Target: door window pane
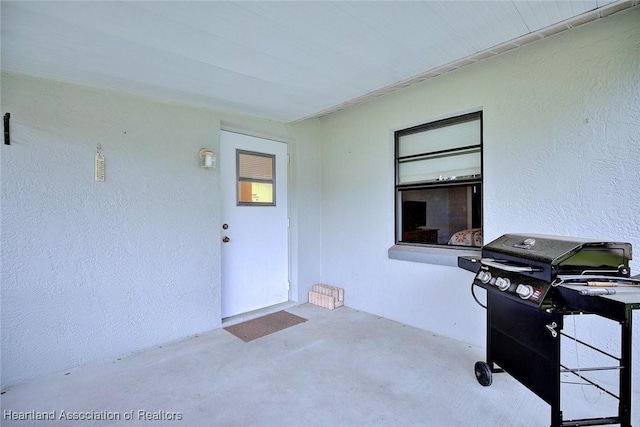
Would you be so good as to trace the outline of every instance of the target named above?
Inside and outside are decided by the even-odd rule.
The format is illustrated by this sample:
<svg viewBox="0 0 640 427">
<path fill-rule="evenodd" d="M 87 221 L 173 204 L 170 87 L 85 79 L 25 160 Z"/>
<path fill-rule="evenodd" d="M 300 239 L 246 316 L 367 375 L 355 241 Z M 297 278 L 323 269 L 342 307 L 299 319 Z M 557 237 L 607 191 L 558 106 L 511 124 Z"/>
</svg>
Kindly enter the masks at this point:
<svg viewBox="0 0 640 427">
<path fill-rule="evenodd" d="M 240 178 L 247 179 L 268 180 L 273 181 L 274 160 L 274 156 L 265 154 L 253 153 L 238 151 L 238 174 Z"/>
<path fill-rule="evenodd" d="M 238 183 L 239 187 L 238 191 L 239 195 L 239 199 L 238 202 L 244 204 L 273 204 L 273 184 L 268 183 L 256 182 L 242 181 Z"/>
<path fill-rule="evenodd" d="M 275 206 L 275 156 L 267 154 L 243 151 L 237 150 L 237 159 L 238 205 L 271 206 Z"/>
</svg>

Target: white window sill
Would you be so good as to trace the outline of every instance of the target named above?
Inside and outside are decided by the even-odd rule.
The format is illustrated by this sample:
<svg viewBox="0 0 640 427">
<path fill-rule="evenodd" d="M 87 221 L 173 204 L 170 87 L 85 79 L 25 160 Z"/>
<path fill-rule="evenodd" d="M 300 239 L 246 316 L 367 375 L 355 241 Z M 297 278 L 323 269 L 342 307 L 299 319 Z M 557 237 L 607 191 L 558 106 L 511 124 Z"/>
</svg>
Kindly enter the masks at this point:
<svg viewBox="0 0 640 427">
<path fill-rule="evenodd" d="M 458 257 L 465 256 L 481 258 L 481 248 L 469 248 L 469 249 L 457 247 L 452 248 L 431 246 L 399 245 L 395 245 L 388 249 L 388 257 L 392 259 L 431 264 L 458 267 Z"/>
</svg>

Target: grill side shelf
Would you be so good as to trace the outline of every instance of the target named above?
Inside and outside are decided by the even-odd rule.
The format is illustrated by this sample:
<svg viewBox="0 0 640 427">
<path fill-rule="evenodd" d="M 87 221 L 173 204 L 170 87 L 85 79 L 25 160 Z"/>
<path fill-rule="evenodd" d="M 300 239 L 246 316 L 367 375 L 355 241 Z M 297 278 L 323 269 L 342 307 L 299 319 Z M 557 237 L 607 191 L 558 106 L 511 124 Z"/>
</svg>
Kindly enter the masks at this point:
<svg viewBox="0 0 640 427">
<path fill-rule="evenodd" d="M 473 272 L 476 275 L 481 266 L 480 259 L 472 257 L 464 256 L 460 256 L 458 259 L 458 266 L 463 269 Z"/>
<path fill-rule="evenodd" d="M 556 288 L 560 305 L 572 310 L 595 314 L 620 322 L 627 322 L 629 315 L 629 310 L 640 309 L 640 292 L 631 298 L 625 294 L 625 300 L 618 299 L 614 296 L 590 296 L 580 295 L 580 288 L 585 288 L 580 286 L 571 286 L 561 285 Z"/>
</svg>

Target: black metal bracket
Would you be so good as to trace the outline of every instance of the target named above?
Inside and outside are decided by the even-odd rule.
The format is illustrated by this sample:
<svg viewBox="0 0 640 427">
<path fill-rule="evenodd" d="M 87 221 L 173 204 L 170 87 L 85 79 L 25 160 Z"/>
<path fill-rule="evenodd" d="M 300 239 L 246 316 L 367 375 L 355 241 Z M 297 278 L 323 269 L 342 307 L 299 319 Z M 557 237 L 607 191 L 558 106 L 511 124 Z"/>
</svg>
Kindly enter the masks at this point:
<svg viewBox="0 0 640 427">
<path fill-rule="evenodd" d="M 10 113 L 6 113 L 4 116 L 4 144 L 6 145 L 10 145 Z"/>
</svg>

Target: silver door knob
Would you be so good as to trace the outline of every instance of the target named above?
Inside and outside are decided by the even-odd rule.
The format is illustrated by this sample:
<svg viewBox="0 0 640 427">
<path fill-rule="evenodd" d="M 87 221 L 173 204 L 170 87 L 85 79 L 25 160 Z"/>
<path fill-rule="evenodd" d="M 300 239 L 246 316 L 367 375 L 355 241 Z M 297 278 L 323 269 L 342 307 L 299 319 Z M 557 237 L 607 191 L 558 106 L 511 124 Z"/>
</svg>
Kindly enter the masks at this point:
<svg viewBox="0 0 640 427">
<path fill-rule="evenodd" d="M 222 239 L 223 243 L 228 243 L 230 240 L 231 239 L 227 236 L 224 236 Z"/>
</svg>

